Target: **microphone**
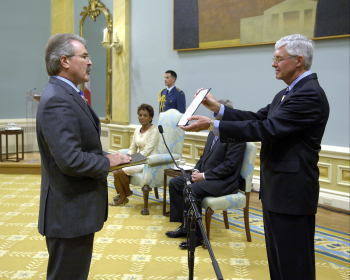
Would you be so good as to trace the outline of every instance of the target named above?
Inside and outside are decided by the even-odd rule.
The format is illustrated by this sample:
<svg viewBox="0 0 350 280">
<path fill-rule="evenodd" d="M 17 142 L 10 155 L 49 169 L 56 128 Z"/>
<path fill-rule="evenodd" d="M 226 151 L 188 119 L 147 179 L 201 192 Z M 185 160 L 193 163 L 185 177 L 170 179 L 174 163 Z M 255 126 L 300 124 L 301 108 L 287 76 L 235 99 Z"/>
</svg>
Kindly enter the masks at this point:
<svg viewBox="0 0 350 280">
<path fill-rule="evenodd" d="M 199 228 L 201 232 L 205 244 L 209 252 L 209 254 L 212 260 L 214 270 L 216 274 L 218 280 L 222 280 L 224 279 L 221 273 L 220 268 L 216 260 L 209 241 L 205 232 L 203 224 L 201 219 L 201 215 L 198 210 L 197 206 L 190 187 L 191 182 L 186 173 L 184 169 L 178 166 L 169 148 L 166 143 L 163 133 L 164 131 L 162 125 L 158 125 L 158 129 L 162 137 L 164 143 L 176 167 L 180 170 L 183 177 L 185 181 L 185 185 L 184 192 L 186 196 L 185 199 L 186 203 L 189 203 L 190 207 L 188 211 L 184 211 L 184 228 L 187 228 L 188 248 L 188 259 L 189 275 L 189 279 L 193 279 L 194 252 L 195 248 L 194 243 L 194 237 L 196 229 L 194 224 L 198 223 Z"/>
<path fill-rule="evenodd" d="M 158 129 L 162 137 L 164 143 L 168 152 L 172 159 L 172 160 L 177 168 L 181 171 L 182 175 L 183 176 L 185 180 L 187 185 L 190 185 L 191 183 L 184 169 L 178 166 L 168 146 L 165 140 L 163 133 L 164 131 L 162 125 L 158 125 Z"/>
</svg>

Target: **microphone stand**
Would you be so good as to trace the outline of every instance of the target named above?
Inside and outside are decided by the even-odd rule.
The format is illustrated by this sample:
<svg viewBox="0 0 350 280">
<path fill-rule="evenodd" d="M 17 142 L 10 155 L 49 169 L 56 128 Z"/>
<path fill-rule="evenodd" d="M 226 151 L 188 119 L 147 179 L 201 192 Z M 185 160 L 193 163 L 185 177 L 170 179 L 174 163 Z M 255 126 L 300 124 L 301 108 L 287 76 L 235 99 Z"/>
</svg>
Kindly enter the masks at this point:
<svg viewBox="0 0 350 280">
<path fill-rule="evenodd" d="M 198 226 L 200 230 L 205 245 L 208 250 L 212 263 L 216 276 L 218 280 L 224 280 L 220 268 L 216 259 L 209 240 L 208 239 L 202 222 L 201 213 L 199 213 L 196 203 L 196 201 L 192 193 L 190 180 L 184 169 L 178 166 L 171 152 L 166 143 L 163 133 L 163 127 L 160 125 L 158 125 L 158 129 L 162 137 L 164 143 L 176 167 L 180 170 L 183 177 L 185 181 L 184 192 L 186 196 L 185 201 L 189 207 L 187 213 L 184 213 L 184 219 L 185 225 L 184 225 L 187 230 L 188 260 L 189 276 L 189 280 L 193 280 L 194 274 L 194 270 L 196 241 L 196 227 Z"/>
</svg>

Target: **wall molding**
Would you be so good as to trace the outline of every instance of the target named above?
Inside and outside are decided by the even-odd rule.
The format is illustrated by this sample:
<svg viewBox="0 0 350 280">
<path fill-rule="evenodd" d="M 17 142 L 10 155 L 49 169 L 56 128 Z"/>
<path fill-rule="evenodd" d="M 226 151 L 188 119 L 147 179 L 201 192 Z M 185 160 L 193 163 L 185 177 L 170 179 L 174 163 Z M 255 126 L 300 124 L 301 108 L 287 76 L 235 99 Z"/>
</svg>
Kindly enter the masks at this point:
<svg viewBox="0 0 350 280">
<path fill-rule="evenodd" d="M 320 170 L 320 191 L 319 204 L 326 207 L 341 209 L 346 211 L 350 211 L 350 148 L 346 147 L 328 146 L 323 145 L 320 154 L 319 166 Z M 137 125 L 128 125 L 108 124 L 102 123 L 102 129 L 101 140 L 104 150 L 112 152 L 129 147 L 135 129 Z M 194 165 L 197 161 L 203 151 L 208 133 L 203 132 L 199 133 L 186 132 L 182 157 L 188 165 Z M 25 152 L 37 152 L 38 148 L 36 138 L 35 123 L 35 119 L 0 119 L 0 126 L 4 126 L 8 123 L 15 123 L 24 129 Z M 257 147 L 257 155 L 255 163 L 253 183 L 253 191 L 259 191 L 260 185 L 259 174 L 260 170 L 259 165 L 259 161 L 260 143 L 256 143 Z M 9 149 L 14 151 L 15 141 L 9 138 Z"/>
<path fill-rule="evenodd" d="M 318 165 L 320 170 L 320 193 L 319 204 L 326 207 L 330 207 L 349 211 L 350 203 L 350 174 L 350 148 L 334 146 L 322 145 L 319 163 Z M 182 157 L 188 165 L 194 165 L 199 158 L 204 148 L 207 136 L 206 132 L 195 133 L 186 131 Z M 124 139 L 123 143 L 113 147 L 113 139 L 110 139 L 111 143 L 110 150 L 116 150 L 114 147 L 127 148 L 130 143 L 130 136 L 131 138 L 136 125 L 124 125 L 104 124 L 110 131 L 110 135 L 119 135 L 120 139 Z M 253 191 L 259 191 L 260 185 L 260 166 L 260 143 L 255 143 L 257 146 L 257 155 L 255 163 L 253 185 Z"/>
</svg>

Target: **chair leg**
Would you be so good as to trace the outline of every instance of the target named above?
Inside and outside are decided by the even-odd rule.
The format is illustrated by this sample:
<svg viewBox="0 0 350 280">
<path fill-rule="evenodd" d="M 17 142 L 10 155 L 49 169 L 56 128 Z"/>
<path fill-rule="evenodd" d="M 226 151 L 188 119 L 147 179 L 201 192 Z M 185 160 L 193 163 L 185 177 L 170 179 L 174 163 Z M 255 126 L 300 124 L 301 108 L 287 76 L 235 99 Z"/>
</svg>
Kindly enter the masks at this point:
<svg viewBox="0 0 350 280">
<path fill-rule="evenodd" d="M 156 199 L 159 199 L 158 188 L 159 187 L 154 187 L 154 191 Z"/>
<path fill-rule="evenodd" d="M 249 242 L 251 242 L 251 237 L 249 221 L 249 204 L 250 194 L 249 192 L 245 194 L 246 196 L 246 207 L 244 209 L 244 220 L 246 235 L 248 243 Z"/>
<path fill-rule="evenodd" d="M 207 236 L 208 240 L 210 239 L 210 227 L 212 214 L 215 212 L 209 207 L 207 208 L 206 209 L 205 216 L 205 220 Z"/>
<path fill-rule="evenodd" d="M 229 229 L 229 225 L 228 220 L 227 211 L 225 210 L 223 210 L 223 217 L 226 230 L 227 229 Z"/>
<path fill-rule="evenodd" d="M 149 193 L 151 190 L 151 189 L 148 185 L 144 185 L 142 188 L 144 201 L 144 207 L 141 211 L 141 214 L 144 215 L 149 215 L 148 202 Z"/>
</svg>

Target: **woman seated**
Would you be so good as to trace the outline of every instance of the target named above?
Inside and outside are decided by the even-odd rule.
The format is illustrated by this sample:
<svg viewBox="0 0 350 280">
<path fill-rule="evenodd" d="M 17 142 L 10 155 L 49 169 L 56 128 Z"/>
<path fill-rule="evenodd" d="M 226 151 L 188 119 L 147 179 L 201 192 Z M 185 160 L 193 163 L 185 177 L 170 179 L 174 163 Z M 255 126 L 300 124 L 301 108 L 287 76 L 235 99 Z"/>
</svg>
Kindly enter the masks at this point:
<svg viewBox="0 0 350 280">
<path fill-rule="evenodd" d="M 131 155 L 138 152 L 145 156 L 148 156 L 154 152 L 157 146 L 159 138 L 159 134 L 158 130 L 156 126 L 152 124 L 152 120 L 154 115 L 154 111 L 152 106 L 147 104 L 141 104 L 137 109 L 139 123 L 142 124 L 136 128 L 133 137 L 132 142 L 129 149 L 128 154 Z M 118 195 L 113 198 L 113 202 L 110 203 L 111 206 L 116 206 L 125 205 L 129 201 L 127 197 L 133 193 L 130 189 L 129 182 L 130 184 L 130 176 L 138 172 L 142 172 L 144 166 L 143 164 L 137 165 L 123 168 L 114 172 L 114 184 Z"/>
</svg>

